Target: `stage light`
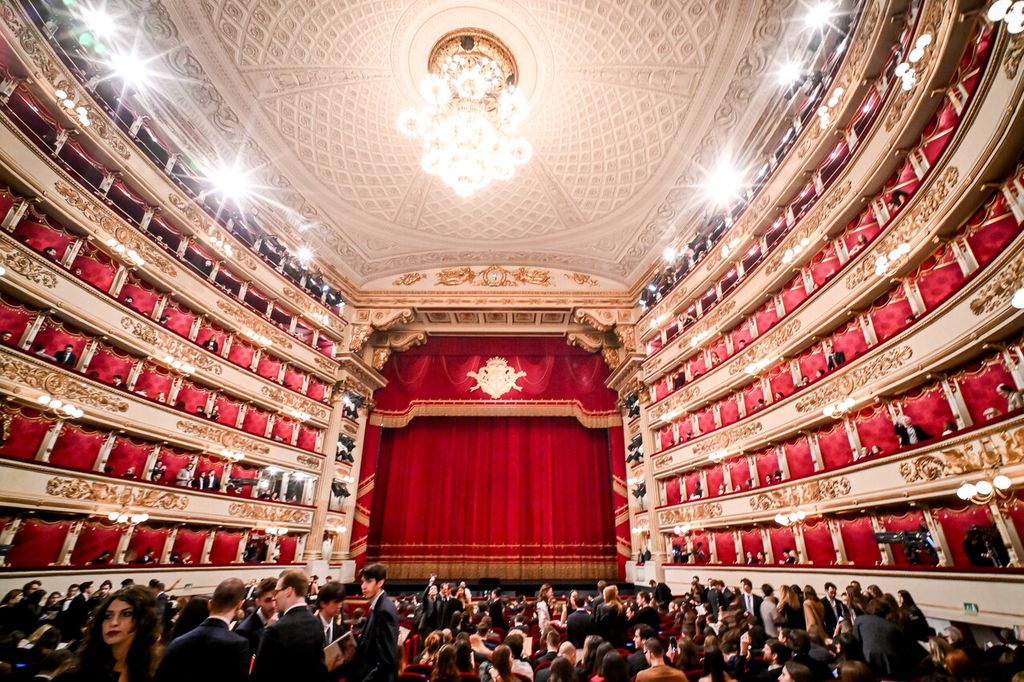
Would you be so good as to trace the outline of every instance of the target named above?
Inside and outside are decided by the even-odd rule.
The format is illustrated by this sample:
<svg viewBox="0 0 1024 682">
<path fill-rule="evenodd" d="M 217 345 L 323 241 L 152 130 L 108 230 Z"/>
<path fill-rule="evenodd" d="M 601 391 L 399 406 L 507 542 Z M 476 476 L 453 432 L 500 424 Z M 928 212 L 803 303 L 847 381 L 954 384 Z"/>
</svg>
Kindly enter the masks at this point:
<svg viewBox="0 0 1024 682">
<path fill-rule="evenodd" d="M 825 27 L 832 15 L 832 4 L 828 2 L 820 2 L 810 8 L 804 18 L 805 25 L 812 29 L 821 29 Z"/>
<path fill-rule="evenodd" d="M 676 257 L 676 252 L 674 248 L 669 246 L 664 249 L 663 253 L 663 257 L 665 261 L 670 262 L 674 261 Z"/>
<path fill-rule="evenodd" d="M 251 187 L 246 173 L 242 171 L 236 166 L 222 165 L 206 173 L 208 180 L 216 191 L 226 199 L 238 201 L 250 193 Z"/>
<path fill-rule="evenodd" d="M 713 172 L 708 176 L 705 189 L 710 199 L 717 204 L 726 205 L 740 196 L 743 183 L 742 176 L 729 162 L 723 160 Z"/>
<path fill-rule="evenodd" d="M 306 263 L 311 259 L 313 255 L 311 250 L 307 247 L 301 247 L 296 251 L 296 256 L 301 263 Z"/>
<path fill-rule="evenodd" d="M 84 5 L 79 7 L 77 14 L 79 19 L 83 22 L 88 30 L 96 38 L 101 40 L 108 39 L 114 36 L 117 30 L 117 23 L 114 17 L 106 11 L 105 7 L 90 5 Z"/>
<path fill-rule="evenodd" d="M 141 88 L 146 86 L 153 74 L 147 67 L 147 63 L 134 54 L 128 53 L 121 53 L 113 57 L 109 64 L 114 76 L 122 80 L 126 86 Z"/>
<path fill-rule="evenodd" d="M 798 64 L 794 62 L 787 62 L 780 67 L 778 74 L 779 83 L 785 86 L 789 86 L 799 80 L 803 74 L 802 67 Z"/>
</svg>

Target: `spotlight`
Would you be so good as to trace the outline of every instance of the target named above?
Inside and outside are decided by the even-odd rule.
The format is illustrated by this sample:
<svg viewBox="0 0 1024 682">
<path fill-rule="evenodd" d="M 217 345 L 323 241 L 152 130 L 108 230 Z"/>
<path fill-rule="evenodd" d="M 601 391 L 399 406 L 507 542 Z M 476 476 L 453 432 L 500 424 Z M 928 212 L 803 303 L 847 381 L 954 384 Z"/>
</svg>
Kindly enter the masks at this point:
<svg viewBox="0 0 1024 682">
<path fill-rule="evenodd" d="M 705 187 L 710 199 L 720 205 L 726 205 L 739 197 L 742 188 L 743 180 L 741 174 L 726 161 L 721 161 L 714 172 L 709 175 Z"/>
<path fill-rule="evenodd" d="M 82 5 L 78 11 L 78 17 L 85 25 L 95 38 L 102 40 L 111 38 L 116 33 L 117 27 L 115 18 L 108 13 L 104 7 L 88 5 Z"/>
<path fill-rule="evenodd" d="M 794 62 L 787 62 L 779 68 L 778 76 L 780 84 L 785 86 L 789 86 L 799 80 L 803 74 L 801 66 Z"/>
<path fill-rule="evenodd" d="M 832 4 L 828 2 L 820 2 L 810 8 L 804 19 L 805 24 L 808 28 L 815 29 L 823 29 L 827 24 L 832 15 Z"/>
<path fill-rule="evenodd" d="M 312 251 L 307 247 L 302 247 L 297 250 L 296 255 L 299 261 L 303 263 L 307 263 L 312 257 Z"/>
<path fill-rule="evenodd" d="M 114 76 L 122 80 L 126 86 L 141 88 L 146 86 L 153 73 L 147 67 L 147 63 L 134 54 L 128 53 L 122 53 L 113 57 L 109 63 Z"/>
<path fill-rule="evenodd" d="M 665 261 L 670 262 L 674 261 L 676 257 L 676 252 L 674 248 L 669 246 L 664 249 L 663 253 L 663 257 Z"/>
<path fill-rule="evenodd" d="M 251 190 L 246 173 L 242 171 L 236 166 L 223 165 L 210 171 L 206 175 L 214 190 L 221 194 L 225 199 L 240 200 L 249 194 Z"/>
</svg>

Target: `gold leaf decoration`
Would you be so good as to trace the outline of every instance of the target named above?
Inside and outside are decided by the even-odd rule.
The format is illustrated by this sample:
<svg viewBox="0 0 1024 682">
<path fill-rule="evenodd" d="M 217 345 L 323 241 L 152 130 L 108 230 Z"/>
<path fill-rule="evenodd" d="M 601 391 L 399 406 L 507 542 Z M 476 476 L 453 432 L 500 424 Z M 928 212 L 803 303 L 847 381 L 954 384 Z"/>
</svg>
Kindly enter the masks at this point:
<svg viewBox="0 0 1024 682">
<path fill-rule="evenodd" d="M 477 383 L 469 389 L 470 393 L 478 389 L 487 394 L 493 399 L 497 399 L 512 390 L 522 391 L 522 387 L 517 385 L 518 379 L 527 376 L 527 372 L 514 370 L 503 357 L 490 357 L 485 365 L 474 371 L 469 371 L 466 375 L 471 378 L 475 379 Z"/>
<path fill-rule="evenodd" d="M 880 378 L 905 365 L 914 356 L 911 346 L 903 346 L 887 350 L 881 355 L 863 365 L 838 374 L 826 380 L 826 384 L 796 402 L 796 411 L 803 413 L 823 408 L 826 405 L 837 402 L 866 386 L 870 386 Z"/>
<path fill-rule="evenodd" d="M 306 524 L 310 523 L 312 519 L 312 511 L 296 509 L 246 502 L 232 502 L 228 509 L 230 515 L 238 518 L 255 520 L 265 522 L 279 523 Z"/>
<path fill-rule="evenodd" d="M 564 273 L 564 277 L 579 286 L 597 287 L 600 283 L 593 277 L 586 274 L 575 272 L 570 273 Z"/>
<path fill-rule="evenodd" d="M 695 454 L 700 455 L 726 448 L 728 446 L 744 440 L 762 431 L 763 427 L 761 421 L 756 421 L 749 424 L 742 424 L 735 428 L 729 428 L 725 432 L 721 432 L 697 444 L 694 448 Z"/>
<path fill-rule="evenodd" d="M 723 513 L 722 505 L 718 503 L 702 502 L 697 504 L 684 506 L 677 508 L 658 511 L 658 524 L 662 527 L 688 523 L 698 523 L 704 520 L 721 517 Z"/>
<path fill-rule="evenodd" d="M 971 300 L 970 305 L 971 312 L 977 316 L 989 313 L 1009 305 L 1010 300 L 1014 293 L 1024 280 L 1024 259 L 1018 258 L 1002 268 L 998 272 L 991 280 L 981 287 L 977 296 Z"/>
<path fill-rule="evenodd" d="M 37 365 L 30 361 L 8 355 L 0 356 L 0 373 L 12 381 L 22 383 L 32 388 L 66 400 L 106 410 L 123 413 L 128 411 L 129 403 L 115 394 L 91 386 L 71 377 L 63 371 Z"/>
<path fill-rule="evenodd" d="M 309 470 L 315 471 L 319 471 L 321 467 L 321 459 L 310 455 L 301 454 L 296 457 L 296 462 Z"/>
<path fill-rule="evenodd" d="M 465 285 L 495 287 L 513 287 L 521 285 L 528 285 L 548 287 L 552 286 L 550 270 L 522 267 L 512 270 L 496 265 L 491 265 L 478 272 L 469 267 L 450 268 L 439 271 L 436 275 L 436 285 L 451 287 Z"/>
<path fill-rule="evenodd" d="M 50 289 L 55 288 L 58 281 L 56 276 L 46 267 L 40 264 L 36 260 L 12 245 L 0 243 L 0 260 L 7 269 L 20 275 L 31 282 Z"/>
<path fill-rule="evenodd" d="M 207 354 L 167 333 L 158 330 L 149 325 L 129 316 L 124 316 L 121 320 L 121 327 L 143 342 L 153 346 L 154 350 L 171 355 L 207 372 L 217 375 L 223 374 L 223 366 Z"/>
<path fill-rule="evenodd" d="M 47 481 L 46 490 L 48 495 L 65 499 L 97 502 L 176 511 L 185 510 L 189 504 L 188 496 L 157 490 L 127 485 L 115 485 L 78 479 L 55 477 Z"/>
<path fill-rule="evenodd" d="M 270 454 L 270 448 L 251 438 L 210 424 L 182 420 L 176 422 L 176 428 L 183 433 L 194 436 L 204 438 L 221 446 L 228 449 L 246 451 L 261 454 Z"/>
<path fill-rule="evenodd" d="M 792 508 L 837 499 L 849 494 L 853 490 L 849 479 L 845 477 L 839 477 L 815 481 L 799 485 L 783 486 L 776 490 L 755 495 L 749 498 L 750 507 L 754 511 L 765 511 L 783 508 Z"/>
<path fill-rule="evenodd" d="M 404 274 L 395 279 L 392 283 L 395 286 L 411 286 L 426 278 L 426 275 L 420 272 L 413 272 Z"/>
</svg>

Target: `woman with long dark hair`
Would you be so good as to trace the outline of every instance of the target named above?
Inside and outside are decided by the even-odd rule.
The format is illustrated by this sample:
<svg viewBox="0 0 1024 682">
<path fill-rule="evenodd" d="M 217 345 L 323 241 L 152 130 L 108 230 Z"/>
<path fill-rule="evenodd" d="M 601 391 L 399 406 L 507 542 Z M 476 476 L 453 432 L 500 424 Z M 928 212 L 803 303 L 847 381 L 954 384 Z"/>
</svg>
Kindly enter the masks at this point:
<svg viewBox="0 0 1024 682">
<path fill-rule="evenodd" d="M 458 682 L 461 678 L 459 669 L 456 663 L 456 647 L 449 645 L 444 645 L 437 654 L 436 662 L 430 676 L 431 682 Z"/>
<path fill-rule="evenodd" d="M 897 590 L 898 607 L 905 635 L 910 639 L 922 642 L 927 642 L 934 631 L 928 624 L 925 616 L 914 600 L 911 594 L 906 590 Z"/>
<path fill-rule="evenodd" d="M 153 679 L 161 654 L 158 642 L 160 627 L 157 617 L 156 602 L 150 591 L 140 586 L 131 586 L 112 593 L 95 609 L 86 629 L 85 636 L 79 651 L 77 665 L 58 678 L 61 682 L 67 680 L 97 682 L 149 682 Z"/>
</svg>

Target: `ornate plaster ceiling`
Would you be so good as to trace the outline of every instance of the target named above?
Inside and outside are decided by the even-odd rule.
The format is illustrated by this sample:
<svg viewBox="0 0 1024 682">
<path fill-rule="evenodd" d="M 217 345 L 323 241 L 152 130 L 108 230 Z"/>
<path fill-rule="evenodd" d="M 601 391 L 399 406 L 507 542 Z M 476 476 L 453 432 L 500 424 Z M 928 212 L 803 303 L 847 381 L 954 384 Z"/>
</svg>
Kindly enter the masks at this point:
<svg viewBox="0 0 1024 682">
<path fill-rule="evenodd" d="M 316 253 L 361 285 L 424 267 L 494 264 L 559 267 L 599 276 L 614 286 L 630 285 L 694 211 L 702 167 L 712 166 L 726 144 L 740 145 L 779 92 L 769 72 L 799 37 L 785 27 L 802 6 L 799 0 L 319 0 L 127 0 L 138 7 L 151 48 L 166 54 L 166 66 L 179 76 L 157 95 L 166 103 L 182 139 L 205 142 L 199 156 L 240 157 L 243 165 L 258 169 L 275 201 L 316 226 L 301 237 L 322 247 Z M 534 157 L 512 180 L 493 184 L 466 200 L 420 169 L 420 144 L 399 134 L 395 121 L 401 108 L 421 105 L 415 91 L 433 41 L 448 31 L 470 25 L 498 34 L 514 52 L 532 112 L 522 130 L 534 147 Z"/>
</svg>

